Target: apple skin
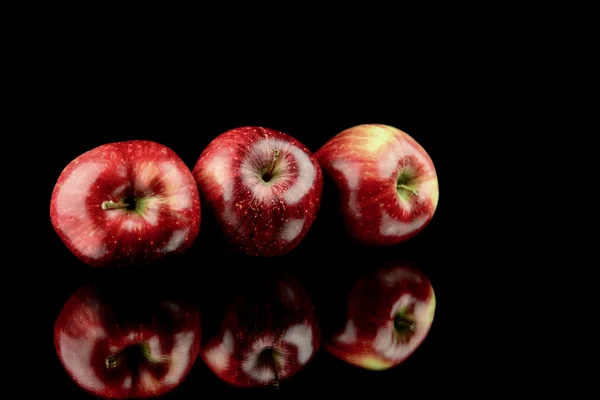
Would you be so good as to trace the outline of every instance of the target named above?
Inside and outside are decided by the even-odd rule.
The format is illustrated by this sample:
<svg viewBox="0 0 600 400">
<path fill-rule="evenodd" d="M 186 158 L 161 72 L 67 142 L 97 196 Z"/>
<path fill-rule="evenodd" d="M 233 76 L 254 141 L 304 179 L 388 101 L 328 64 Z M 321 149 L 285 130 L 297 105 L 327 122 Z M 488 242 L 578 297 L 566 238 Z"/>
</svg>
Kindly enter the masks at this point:
<svg viewBox="0 0 600 400">
<path fill-rule="evenodd" d="M 53 191 L 50 204 L 50 216 L 52 225 L 62 241 L 71 252 L 84 263 L 96 267 L 145 264 L 184 252 L 193 244 L 199 232 L 201 218 L 199 192 L 190 170 L 175 152 L 163 145 L 152 141 L 134 140 L 102 145 L 84 153 L 69 163 L 59 176 Z M 124 204 L 135 205 L 131 198 L 137 198 L 135 210 L 120 207 Z"/>
<path fill-rule="evenodd" d="M 421 145 L 405 132 L 390 126 L 379 124 L 364 124 L 349 128 L 336 135 L 321 147 L 316 153 L 324 175 L 332 180 L 340 201 L 340 212 L 349 236 L 358 242 L 367 245 L 391 246 L 412 238 L 430 222 L 437 208 L 439 193 L 437 174 L 431 158 Z"/>
<path fill-rule="evenodd" d="M 315 309 L 307 293 L 298 281 L 286 272 L 259 280 L 258 285 L 252 285 L 232 301 L 211 330 L 214 334 L 204 335 L 200 356 L 217 377 L 234 387 L 277 387 L 280 382 L 297 374 L 310 362 L 321 345 L 321 333 Z"/>
<path fill-rule="evenodd" d="M 419 269 L 407 264 L 389 264 L 363 275 L 355 284 L 347 297 L 345 326 L 340 330 L 326 336 L 323 346 L 329 353 L 350 364 L 369 370 L 385 370 L 396 366 L 403 362 L 418 348 L 429 333 L 434 317 L 436 305 L 435 293 L 430 281 Z"/>
<path fill-rule="evenodd" d="M 158 297 L 132 296 L 115 293 L 112 287 L 108 290 L 89 285 L 80 288 L 74 292 L 64 305 L 55 323 L 54 330 L 54 339 L 57 355 L 68 374 L 82 389 L 97 396 L 105 398 L 130 398 L 158 396 L 174 389 L 184 380 L 198 356 L 201 336 L 200 315 L 198 309 L 190 304 L 173 300 L 164 300 Z M 138 355 L 138 365 L 132 364 Z"/>
<path fill-rule="evenodd" d="M 298 245 L 308 232 L 318 213 L 323 186 L 322 172 L 317 160 L 307 147 L 291 136 L 272 129 L 245 125 L 219 134 L 202 152 L 193 171 L 202 197 L 214 215 L 226 241 L 239 252 L 254 256 L 275 256 L 287 254 Z"/>
</svg>

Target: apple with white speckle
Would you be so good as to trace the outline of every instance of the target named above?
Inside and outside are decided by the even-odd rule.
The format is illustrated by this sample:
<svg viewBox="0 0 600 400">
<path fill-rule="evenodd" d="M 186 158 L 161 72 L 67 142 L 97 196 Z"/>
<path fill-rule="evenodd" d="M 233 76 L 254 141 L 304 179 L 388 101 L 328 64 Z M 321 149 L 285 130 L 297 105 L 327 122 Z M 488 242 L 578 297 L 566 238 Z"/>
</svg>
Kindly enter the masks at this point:
<svg viewBox="0 0 600 400">
<path fill-rule="evenodd" d="M 287 254 L 302 241 L 316 218 L 320 205 L 323 183 L 322 173 L 316 158 L 307 147 L 289 135 L 269 128 L 246 126 L 230 130 L 216 137 L 202 152 L 193 171 L 201 195 L 216 218 L 224 237 L 237 251 L 254 256 L 275 256 Z"/>
<path fill-rule="evenodd" d="M 65 370 L 80 388 L 99 397 L 120 399 L 158 396 L 173 390 L 184 380 L 198 356 L 201 336 L 200 316 L 197 308 L 189 304 L 169 299 L 128 294 L 119 290 L 84 286 L 73 293 L 64 305 L 55 323 L 54 340 L 58 356 Z"/>
<path fill-rule="evenodd" d="M 429 332 L 434 319 L 436 304 L 435 294 L 430 281 L 421 271 L 413 266 L 402 264 L 390 264 L 378 269 L 370 271 L 358 280 L 347 297 L 345 325 L 340 330 L 328 335 L 323 345 L 326 350 L 338 358 L 350 364 L 369 370 L 385 370 L 401 364 L 419 348 Z"/>
<path fill-rule="evenodd" d="M 84 263 L 96 267 L 145 264 L 184 252 L 193 244 L 199 232 L 201 219 L 200 200 L 196 183 L 189 169 L 176 153 L 164 145 L 152 141 L 134 140 L 105 144 L 83 153 L 68 164 L 58 178 L 51 197 L 50 216 L 53 227 L 68 249 Z"/>
<path fill-rule="evenodd" d="M 406 133 L 394 127 L 380 124 L 363 124 L 346 129 L 332 138 L 317 151 L 316 155 L 325 176 L 331 178 L 340 200 L 340 211 L 349 236 L 361 244 L 388 246 L 403 242 L 415 236 L 429 224 L 437 208 L 439 195 L 437 173 L 430 156 L 418 142 Z"/>
<path fill-rule="evenodd" d="M 231 303 L 222 318 L 217 318 L 215 333 L 204 337 L 200 355 L 208 367 L 223 381 L 235 387 L 277 387 L 285 380 L 297 374 L 307 366 L 320 346 L 321 334 L 315 310 L 308 295 L 298 281 L 288 274 L 281 274 L 260 281 L 258 285 L 253 285 Z"/>
</svg>

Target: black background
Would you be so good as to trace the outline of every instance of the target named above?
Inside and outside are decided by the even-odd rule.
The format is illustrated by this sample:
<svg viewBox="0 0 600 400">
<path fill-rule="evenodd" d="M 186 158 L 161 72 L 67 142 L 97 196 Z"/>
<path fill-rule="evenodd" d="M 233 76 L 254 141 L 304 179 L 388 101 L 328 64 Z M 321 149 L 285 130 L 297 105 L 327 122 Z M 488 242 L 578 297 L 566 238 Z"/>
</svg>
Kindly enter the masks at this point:
<svg viewBox="0 0 600 400">
<path fill-rule="evenodd" d="M 161 78 L 157 85 L 154 74 L 131 70 L 103 74 L 101 68 L 92 70 L 73 68 L 43 77 L 34 100 L 39 111 L 35 116 L 39 131 L 40 169 L 36 170 L 37 218 L 41 222 L 38 235 L 43 246 L 34 253 L 39 299 L 36 337 L 44 368 L 46 393 L 68 398 L 94 398 L 80 390 L 64 371 L 54 350 L 53 324 L 63 304 L 74 290 L 84 284 L 120 282 L 132 285 L 162 286 L 163 290 L 186 294 L 204 310 L 218 310 L 250 280 L 274 269 L 288 269 L 304 284 L 326 323 L 343 317 L 343 301 L 348 289 L 361 273 L 389 260 L 409 261 L 424 271 L 432 282 L 437 298 L 436 316 L 429 335 L 413 355 L 398 367 L 385 371 L 371 372 L 347 365 L 321 349 L 301 373 L 285 381 L 273 395 L 283 398 L 318 392 L 324 387 L 351 391 L 363 387 L 400 396 L 403 392 L 431 393 L 444 390 L 448 363 L 448 277 L 455 259 L 449 236 L 449 194 L 446 190 L 451 174 L 449 144 L 457 130 L 446 111 L 450 98 L 434 80 L 415 80 L 401 74 L 367 72 L 354 82 L 333 69 L 310 77 L 300 72 L 291 76 L 260 78 L 227 70 L 216 77 L 204 70 L 202 79 Z M 407 132 L 425 148 L 436 166 L 440 187 L 440 198 L 435 217 L 420 234 L 406 242 L 389 248 L 364 247 L 348 242 L 336 217 L 334 195 L 326 186 L 319 216 L 304 241 L 287 256 L 270 259 L 259 259 L 230 253 L 223 249 L 207 207 L 203 207 L 200 235 L 189 253 L 143 270 L 131 271 L 93 269 L 83 264 L 69 253 L 52 228 L 49 217 L 49 202 L 54 185 L 63 168 L 75 157 L 97 146 L 110 142 L 137 139 L 154 140 L 172 148 L 191 169 L 206 145 L 220 133 L 239 126 L 256 125 L 276 129 L 295 137 L 315 152 L 329 139 L 342 130 L 362 123 L 380 123 L 394 126 Z M 181 386 L 165 398 L 198 398 L 209 394 L 241 392 L 245 396 L 264 396 L 266 392 L 252 389 L 236 390 L 219 381 L 199 359 Z"/>
</svg>

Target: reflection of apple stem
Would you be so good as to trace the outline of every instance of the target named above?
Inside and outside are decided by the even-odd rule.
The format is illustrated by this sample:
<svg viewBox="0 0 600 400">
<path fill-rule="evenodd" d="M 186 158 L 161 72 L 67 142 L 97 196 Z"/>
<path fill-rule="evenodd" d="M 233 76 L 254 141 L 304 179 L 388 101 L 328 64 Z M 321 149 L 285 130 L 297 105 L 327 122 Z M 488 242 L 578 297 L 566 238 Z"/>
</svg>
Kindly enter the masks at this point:
<svg viewBox="0 0 600 400">
<path fill-rule="evenodd" d="M 273 371 L 274 376 L 272 386 L 276 390 L 279 386 L 279 379 L 277 369 L 276 357 L 277 355 L 274 349 L 270 348 L 266 348 L 262 350 L 260 356 L 264 365 L 266 364 L 270 366 Z"/>
<path fill-rule="evenodd" d="M 401 331 L 408 329 L 408 330 L 413 331 L 414 331 L 415 327 L 415 322 L 406 320 L 399 316 L 396 316 L 394 320 L 394 325 L 396 329 L 396 330 Z"/>
<path fill-rule="evenodd" d="M 403 184 L 396 185 L 398 189 L 403 189 L 409 191 L 414 195 L 418 195 L 418 190 Z"/>
<path fill-rule="evenodd" d="M 274 150 L 273 158 L 270 166 L 266 173 L 262 175 L 263 180 L 267 182 L 271 179 L 275 168 L 276 162 L 279 156 L 280 152 L 279 150 Z"/>
<path fill-rule="evenodd" d="M 128 208 L 130 205 L 126 203 L 122 200 L 116 203 L 111 200 L 107 200 L 109 201 L 104 201 L 101 206 L 102 210 L 115 209 L 119 209 Z"/>
<path fill-rule="evenodd" d="M 274 375 L 273 380 L 273 388 L 276 389 L 279 387 L 279 381 L 276 363 L 274 357 L 271 357 L 272 368 L 273 370 Z"/>
<path fill-rule="evenodd" d="M 106 356 L 105 363 L 107 369 L 114 369 L 120 365 L 124 358 L 129 362 L 137 363 L 141 362 L 145 360 L 152 363 L 159 363 L 163 360 L 153 360 L 150 354 L 150 350 L 147 344 L 141 343 L 140 344 L 129 346 L 122 350 L 117 353 L 107 357 Z"/>
<path fill-rule="evenodd" d="M 113 369 L 117 367 L 119 365 L 121 358 L 120 354 L 118 354 L 114 356 L 110 356 L 105 359 L 105 364 L 107 369 Z"/>
</svg>

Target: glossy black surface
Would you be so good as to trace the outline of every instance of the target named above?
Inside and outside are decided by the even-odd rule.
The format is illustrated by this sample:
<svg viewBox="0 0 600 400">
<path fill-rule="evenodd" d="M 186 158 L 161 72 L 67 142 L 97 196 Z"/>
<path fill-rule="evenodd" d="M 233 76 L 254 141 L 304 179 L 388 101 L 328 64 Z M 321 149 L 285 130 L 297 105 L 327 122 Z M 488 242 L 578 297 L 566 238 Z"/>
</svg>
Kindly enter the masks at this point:
<svg viewBox="0 0 600 400">
<path fill-rule="evenodd" d="M 252 91 L 231 92 L 205 98 L 200 93 L 185 99 L 156 93 L 147 87 L 124 88 L 110 97 L 99 84 L 82 91 L 70 88 L 72 95 L 63 97 L 40 116 L 49 130 L 38 144 L 44 148 L 37 179 L 38 244 L 32 247 L 36 264 L 37 337 L 47 393 L 65 398 L 94 398 L 77 387 L 64 370 L 55 352 L 53 341 L 53 324 L 64 302 L 79 285 L 97 282 L 125 281 L 133 285 L 159 280 L 168 289 L 187 295 L 203 309 L 224 307 L 230 295 L 234 294 L 258 271 L 281 268 L 288 269 L 302 282 L 311 295 L 318 309 L 327 310 L 343 302 L 350 286 L 363 271 L 383 260 L 395 259 L 409 260 L 425 272 L 431 281 L 437 296 L 436 315 L 429 335 L 417 351 L 400 366 L 386 371 L 372 372 L 347 365 L 321 349 L 311 363 L 298 375 L 286 381 L 273 393 L 255 390 L 236 390 L 219 381 L 199 359 L 182 385 L 164 399 L 211 398 L 219 393 L 261 397 L 267 394 L 287 398 L 328 390 L 350 392 L 365 387 L 365 392 L 401 398 L 401 393 L 429 394 L 443 390 L 444 378 L 448 364 L 449 276 L 456 261 L 448 244 L 450 213 L 447 188 L 455 172 L 450 167 L 449 133 L 452 127 L 446 125 L 440 104 L 425 95 L 413 101 L 396 96 L 378 97 L 348 93 L 315 93 L 304 101 L 293 99 L 293 92 L 278 98 L 278 92 L 257 98 Z M 385 249 L 364 247 L 348 242 L 334 219 L 335 209 L 325 198 L 317 220 L 300 246 L 286 256 L 270 259 L 251 258 L 219 250 L 219 242 L 205 208 L 199 237 L 190 251 L 182 256 L 139 271 L 126 271 L 93 269 L 81 263 L 67 250 L 52 228 L 49 217 L 50 195 L 60 172 L 73 159 L 87 150 L 109 142 L 136 139 L 154 140 L 168 146 L 177 153 L 191 169 L 205 146 L 220 133 L 237 126 L 256 125 L 273 128 L 294 136 L 314 152 L 338 132 L 361 123 L 380 123 L 394 126 L 407 132 L 425 148 L 436 166 L 440 187 L 440 201 L 434 218 L 420 234 L 404 243 Z M 104 93 L 101 97 L 93 96 L 94 90 Z"/>
</svg>

